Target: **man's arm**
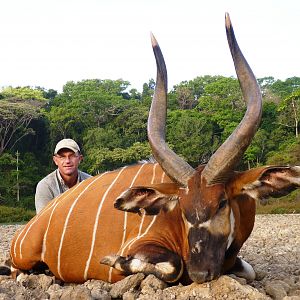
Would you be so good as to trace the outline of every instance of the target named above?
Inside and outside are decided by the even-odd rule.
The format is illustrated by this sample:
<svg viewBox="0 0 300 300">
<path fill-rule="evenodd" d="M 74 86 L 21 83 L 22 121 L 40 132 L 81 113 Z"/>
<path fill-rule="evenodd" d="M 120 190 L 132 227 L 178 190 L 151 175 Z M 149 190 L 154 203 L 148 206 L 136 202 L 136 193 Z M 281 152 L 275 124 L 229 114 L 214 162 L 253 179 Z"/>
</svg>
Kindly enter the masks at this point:
<svg viewBox="0 0 300 300">
<path fill-rule="evenodd" d="M 48 202 L 52 200 L 55 196 L 49 185 L 44 181 L 42 180 L 37 184 L 35 198 L 35 203 L 36 213 L 39 213 L 48 203 Z"/>
</svg>

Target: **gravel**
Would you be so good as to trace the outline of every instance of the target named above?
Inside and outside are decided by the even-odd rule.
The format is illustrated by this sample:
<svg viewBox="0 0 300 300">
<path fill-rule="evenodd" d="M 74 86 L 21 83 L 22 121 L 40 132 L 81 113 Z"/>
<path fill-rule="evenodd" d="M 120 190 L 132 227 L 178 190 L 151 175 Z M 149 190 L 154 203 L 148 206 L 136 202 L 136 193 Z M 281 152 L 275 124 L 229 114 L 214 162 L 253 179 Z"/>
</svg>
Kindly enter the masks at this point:
<svg viewBox="0 0 300 300">
<path fill-rule="evenodd" d="M 256 272 L 257 276 L 256 280 L 249 284 L 270 299 L 300 300 L 300 214 L 294 214 L 292 215 L 257 215 L 254 229 L 250 237 L 246 242 L 241 250 L 240 255 L 253 266 Z M 0 266 L 8 256 L 9 251 L 10 241 L 16 230 L 22 225 L 0 225 Z M 12 290 L 12 281 L 5 277 L 0 279 L 0 299 L 6 299 L 9 295 L 3 287 L 9 285 L 9 289 Z M 89 299 L 112 298 L 105 290 L 105 298 L 102 294 L 101 298 L 93 297 Z M 53 282 L 51 289 L 59 289 L 59 285 Z M 138 298 L 131 293 L 129 298 L 136 299 Z M 245 282 L 242 282 L 237 278 L 233 276 L 233 278 L 245 285 Z M 189 296 L 188 299 L 200 299 L 200 298 Z M 77 285 L 77 290 L 85 285 Z M 128 298 L 128 293 L 125 292 L 124 295 Z M 226 299 L 236 299 L 232 298 L 226 296 Z M 174 295 L 173 299 L 179 299 Z M 22 295 L 25 295 L 23 290 Z"/>
</svg>

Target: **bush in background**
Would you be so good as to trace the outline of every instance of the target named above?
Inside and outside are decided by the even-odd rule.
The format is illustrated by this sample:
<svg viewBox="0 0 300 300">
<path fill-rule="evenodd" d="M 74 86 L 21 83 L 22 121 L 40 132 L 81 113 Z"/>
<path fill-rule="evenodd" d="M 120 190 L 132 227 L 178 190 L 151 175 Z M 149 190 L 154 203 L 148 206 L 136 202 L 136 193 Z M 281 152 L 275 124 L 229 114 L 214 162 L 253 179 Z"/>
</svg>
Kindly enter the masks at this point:
<svg viewBox="0 0 300 300">
<path fill-rule="evenodd" d="M 28 221 L 35 216 L 35 211 L 29 210 L 27 210 L 23 208 L 10 207 L 4 206 L 0 206 L 0 223 L 9 223 L 26 222 Z"/>
</svg>

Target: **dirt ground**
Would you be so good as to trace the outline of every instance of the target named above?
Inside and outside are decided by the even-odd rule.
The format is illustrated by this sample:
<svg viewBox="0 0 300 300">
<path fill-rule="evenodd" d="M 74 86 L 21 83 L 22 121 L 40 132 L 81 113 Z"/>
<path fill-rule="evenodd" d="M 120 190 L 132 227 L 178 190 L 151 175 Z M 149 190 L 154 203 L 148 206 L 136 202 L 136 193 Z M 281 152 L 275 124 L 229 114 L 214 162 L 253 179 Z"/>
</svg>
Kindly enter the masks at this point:
<svg viewBox="0 0 300 300">
<path fill-rule="evenodd" d="M 236 278 L 237 282 L 242 282 L 245 288 L 254 288 L 261 293 L 263 299 L 268 299 L 300 300 L 300 214 L 294 214 L 292 215 L 257 215 L 254 230 L 239 254 L 254 267 L 257 275 L 256 280 L 250 284 L 240 281 Z M 30 288 L 30 278 L 23 279 L 23 283 L 18 283 L 4 276 L 0 278 L 0 300 L 12 299 L 12 294 L 14 299 L 36 299 L 40 298 L 57 299 L 74 299 L 74 288 L 84 294 L 76 294 L 75 298 L 86 299 L 110 299 L 114 298 L 133 299 L 145 299 L 145 292 L 142 296 L 141 292 L 133 291 L 132 286 L 128 287 L 131 292 L 122 291 L 122 297 L 119 293 L 115 298 L 110 292 L 113 285 L 106 288 L 102 294 L 96 293 L 95 283 L 98 287 L 100 283 L 90 282 L 84 285 L 76 285 L 70 293 L 70 287 L 67 294 L 63 292 L 63 287 L 49 277 L 47 288 L 44 288 L 43 292 L 35 293 L 25 293 L 29 289 L 34 290 L 34 283 Z M 211 294 L 199 294 L 195 289 L 195 285 L 188 289 L 186 287 L 178 286 L 178 290 L 174 287 L 168 289 L 166 285 L 162 284 L 155 289 L 153 296 L 146 295 L 152 299 L 185 299 L 219 299 L 219 295 L 212 298 Z M 0 265 L 3 264 L 9 250 L 10 241 L 15 232 L 20 225 L 0 225 Z M 236 293 L 233 292 L 226 294 L 224 299 L 239 299 L 239 295 L 240 291 L 235 287 Z M 256 299 L 258 294 L 252 297 L 248 294 L 240 299 Z M 226 280 L 231 284 L 230 278 L 222 276 L 222 286 Z M 141 282 L 144 278 L 135 277 L 138 282 L 142 286 Z M 88 286 L 90 292 L 82 292 Z M 168 290 L 168 294 L 162 291 L 165 289 Z M 185 287 L 185 297 L 182 292 Z M 18 293 L 18 288 L 23 290 Z M 105 284 L 101 284 L 102 289 Z"/>
</svg>

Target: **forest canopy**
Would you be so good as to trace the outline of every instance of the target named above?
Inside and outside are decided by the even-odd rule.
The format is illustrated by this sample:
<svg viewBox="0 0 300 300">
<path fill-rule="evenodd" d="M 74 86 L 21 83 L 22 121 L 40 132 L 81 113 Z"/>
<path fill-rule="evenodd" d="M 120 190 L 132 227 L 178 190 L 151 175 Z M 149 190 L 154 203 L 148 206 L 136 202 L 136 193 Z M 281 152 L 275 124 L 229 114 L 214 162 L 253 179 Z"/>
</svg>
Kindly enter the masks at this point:
<svg viewBox="0 0 300 300">
<path fill-rule="evenodd" d="M 84 160 L 79 168 L 93 175 L 149 158 L 151 154 L 146 131 L 148 113 L 155 85 L 154 79 L 150 79 L 148 83 L 144 83 L 142 92 L 130 88 L 130 82 L 122 80 L 113 80 L 89 79 L 76 82 L 70 81 L 65 84 L 61 93 L 54 90 L 37 87 L 5 87 L 0 92 L 0 205 L 15 206 L 33 209 L 35 187 L 38 181 L 53 169 L 52 152 L 55 145 L 61 138 L 74 138 L 83 150 Z M 217 76 L 201 76 L 189 81 L 182 82 L 172 88 L 168 94 L 167 142 L 173 150 L 193 166 L 207 162 L 212 154 L 231 133 L 241 120 L 245 111 L 245 106 L 237 78 Z M 241 170 L 265 164 L 300 164 L 299 120 L 300 116 L 300 77 L 292 77 L 283 81 L 270 77 L 258 78 L 263 97 L 263 113 L 261 125 L 238 167 Z"/>
</svg>

